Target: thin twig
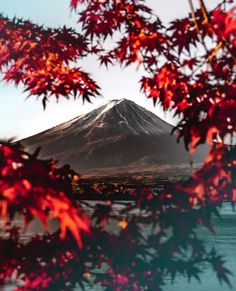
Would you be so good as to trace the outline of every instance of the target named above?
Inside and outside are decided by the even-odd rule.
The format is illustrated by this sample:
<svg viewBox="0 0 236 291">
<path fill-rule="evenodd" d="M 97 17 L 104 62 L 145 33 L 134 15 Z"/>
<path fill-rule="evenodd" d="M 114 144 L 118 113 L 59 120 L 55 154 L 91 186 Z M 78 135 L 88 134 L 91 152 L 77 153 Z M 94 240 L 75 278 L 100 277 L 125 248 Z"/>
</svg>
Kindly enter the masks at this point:
<svg viewBox="0 0 236 291">
<path fill-rule="evenodd" d="M 208 54 L 208 49 L 204 41 L 200 32 L 200 30 L 197 20 L 194 7 L 192 0 L 189 0 L 189 2 L 190 8 L 194 23 L 196 30 L 200 37 L 201 42 L 207 54 Z"/>
<path fill-rule="evenodd" d="M 188 0 L 189 2 L 190 7 L 192 16 L 195 26 L 197 33 L 200 33 L 200 31 L 197 21 L 194 8 L 192 1 L 193 0 Z"/>
<path fill-rule="evenodd" d="M 236 56 L 231 48 L 225 39 L 223 38 L 220 39 L 216 31 L 212 25 L 211 26 L 210 28 L 212 31 L 217 37 L 219 41 L 219 43 L 222 42 L 223 46 L 227 49 L 234 61 L 236 64 Z M 206 6 L 203 0 L 199 0 L 200 6 L 204 16 L 204 18 L 207 24 L 210 24 L 210 20 L 207 10 Z"/>
<path fill-rule="evenodd" d="M 204 18 L 204 23 L 209 23 L 209 17 L 206 6 L 203 0 L 199 0 L 201 10 L 203 14 Z"/>
</svg>

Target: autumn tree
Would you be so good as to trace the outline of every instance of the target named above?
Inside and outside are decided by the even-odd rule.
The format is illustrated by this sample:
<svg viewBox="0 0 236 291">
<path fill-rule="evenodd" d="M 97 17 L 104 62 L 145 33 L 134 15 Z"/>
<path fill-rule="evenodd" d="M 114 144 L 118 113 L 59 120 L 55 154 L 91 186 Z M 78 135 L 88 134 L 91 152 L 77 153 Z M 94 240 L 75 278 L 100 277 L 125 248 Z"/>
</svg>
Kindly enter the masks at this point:
<svg viewBox="0 0 236 291">
<path fill-rule="evenodd" d="M 119 214 L 111 201 L 93 206 L 79 199 L 72 190 L 74 181 L 79 182 L 79 176 L 68 166 L 58 167 L 53 160 L 43 160 L 38 157 L 39 150 L 30 153 L 19 143 L 0 141 L 0 212 L 1 218 L 0 259 L 0 282 L 3 286 L 13 280 L 17 290 L 72 290 L 78 285 L 83 288 L 90 284 L 98 284 L 106 290 L 162 290 L 167 275 L 174 279 L 177 274 L 198 278 L 203 263 L 209 263 L 213 268 L 219 280 L 230 284 L 228 276 L 230 272 L 225 267 L 222 257 L 213 250 L 208 252 L 196 232 L 197 227 L 205 227 L 214 232 L 212 217 L 219 214 L 218 210 L 224 200 L 234 201 L 236 197 L 235 180 L 235 156 L 234 136 L 236 128 L 235 100 L 236 24 L 235 8 L 230 0 L 221 1 L 213 10 L 208 10 L 203 0 L 186 2 L 189 6 L 190 14 L 165 26 L 155 13 L 141 0 L 72 0 L 70 4 L 72 12 L 78 14 L 78 31 L 65 27 L 56 29 L 46 28 L 21 19 L 0 16 L 0 68 L 4 81 L 23 85 L 29 96 L 39 96 L 45 108 L 51 97 L 80 97 L 87 101 L 99 95 L 99 87 L 89 74 L 76 65 L 77 61 L 92 54 L 97 56 L 98 62 L 109 67 L 118 64 L 126 67 L 134 63 L 145 69 L 146 74 L 140 81 L 141 89 L 154 103 L 159 102 L 164 110 L 171 110 L 180 120 L 175 129 L 179 139 L 183 139 L 187 150 L 192 153 L 200 144 L 209 143 L 210 149 L 203 166 L 186 181 L 180 182 L 158 193 L 153 193 L 151 189 L 142 188 L 130 194 L 135 198 L 132 202 L 125 204 Z M 45 234 L 23 239 L 25 230 L 34 218 L 39 218 L 45 228 Z M 48 228 L 48 220 L 59 220 L 59 229 L 53 231 Z M 107 50 L 106 40 L 113 37 L 115 46 Z M 117 222 L 117 231 L 111 231 L 108 224 Z M 15 218 L 21 216 L 25 225 L 17 225 Z M 149 233 L 143 234 L 144 225 L 152 225 Z M 85 213 L 90 209 L 90 219 Z"/>
</svg>

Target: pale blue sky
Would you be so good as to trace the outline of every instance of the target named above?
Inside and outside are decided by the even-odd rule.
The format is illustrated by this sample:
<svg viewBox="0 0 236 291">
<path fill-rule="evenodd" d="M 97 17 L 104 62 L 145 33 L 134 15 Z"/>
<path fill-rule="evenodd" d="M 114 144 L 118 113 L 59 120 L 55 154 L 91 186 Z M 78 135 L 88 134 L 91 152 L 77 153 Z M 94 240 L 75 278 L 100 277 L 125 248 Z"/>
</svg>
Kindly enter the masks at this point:
<svg viewBox="0 0 236 291">
<path fill-rule="evenodd" d="M 68 120 L 93 109 L 110 99 L 118 99 L 125 98 L 130 99 L 152 111 L 169 122 L 175 123 L 169 114 L 163 113 L 161 109 L 157 107 L 153 107 L 152 101 L 147 99 L 140 91 L 138 81 L 144 72 L 136 70 L 135 66 L 123 70 L 118 67 L 112 67 L 108 70 L 98 65 L 95 58 L 89 58 L 80 65 L 88 72 L 92 73 L 92 77 L 97 81 L 102 90 L 103 98 L 93 99 L 93 104 L 87 104 L 83 105 L 80 99 L 67 101 L 62 98 L 59 103 L 51 100 L 44 112 L 40 100 L 36 101 L 35 97 L 31 97 L 25 101 L 26 94 L 22 93 L 23 89 L 22 87 L 15 88 L 14 86 L 0 82 L 0 138 L 8 138 L 12 137 L 21 138 L 31 135 L 51 127 L 57 124 Z M 0 12 L 10 17 L 16 16 L 29 19 L 37 23 L 55 27 L 64 25 L 76 27 L 76 15 L 70 11 L 69 4 L 70 0 L 39 0 L 35 1 L 29 0 L 0 0 Z M 188 4 L 188 0 L 147 0 L 151 7 L 156 11 L 163 21 L 167 22 L 175 18 L 186 15 L 189 10 Z M 213 6 L 219 2 L 216 0 L 207 0 L 207 4 Z"/>
</svg>

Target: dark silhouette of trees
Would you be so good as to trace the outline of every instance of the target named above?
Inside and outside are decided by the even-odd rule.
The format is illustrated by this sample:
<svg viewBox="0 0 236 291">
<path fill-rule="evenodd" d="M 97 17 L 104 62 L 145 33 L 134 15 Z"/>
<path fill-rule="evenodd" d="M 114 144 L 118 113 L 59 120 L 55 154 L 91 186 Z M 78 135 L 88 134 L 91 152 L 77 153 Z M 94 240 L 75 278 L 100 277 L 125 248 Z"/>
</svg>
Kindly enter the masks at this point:
<svg viewBox="0 0 236 291">
<path fill-rule="evenodd" d="M 212 266 L 219 280 L 230 284 L 228 276 L 230 272 L 225 268 L 223 259 L 214 250 L 208 251 L 195 232 L 198 227 L 205 227 L 214 232 L 212 217 L 219 214 L 218 209 L 224 200 L 234 201 L 236 197 L 235 179 L 236 159 L 233 137 L 236 127 L 235 101 L 236 23 L 235 11 L 230 0 L 219 1 L 219 5 L 209 12 L 203 0 L 195 1 L 189 0 L 190 14 L 165 26 L 154 12 L 141 0 L 71 0 L 71 9 L 78 14 L 78 24 L 81 34 L 70 28 L 49 29 L 18 18 L 12 19 L 0 15 L 0 69 L 5 81 L 23 85 L 30 96 L 39 96 L 45 108 L 50 98 L 54 95 L 58 100 L 63 96 L 67 98 L 81 96 L 86 102 L 99 94 L 99 87 L 89 74 L 76 66 L 76 61 L 94 53 L 101 64 L 108 67 L 115 64 L 126 66 L 135 63 L 145 69 L 146 74 L 140 81 L 141 89 L 154 103 L 159 102 L 165 110 L 171 110 L 181 119 L 175 129 L 179 139 L 183 139 L 187 150 L 192 152 L 202 143 L 209 143 L 210 149 L 203 166 L 186 181 L 177 183 L 154 195 L 151 189 L 141 188 L 132 193 L 134 200 L 121 205 L 119 209 L 111 201 L 94 205 L 78 200 L 72 190 L 74 182 L 80 183 L 79 176 L 68 166 L 58 167 L 54 161 L 38 158 L 39 150 L 30 155 L 19 142 L 0 141 L 0 205 L 1 227 L 0 250 L 0 284 L 5 285 L 12 280 L 17 285 L 16 290 L 70 290 L 79 285 L 82 289 L 88 285 L 99 284 L 106 290 L 162 290 L 166 276 L 173 278 L 178 274 L 199 279 L 202 263 L 208 263 Z M 45 233 L 24 239 L 24 231 L 34 218 L 39 218 L 45 228 Z M 114 35 L 116 40 L 113 49 L 106 50 L 106 40 Z M 59 229 L 52 231 L 48 225 L 49 220 L 59 220 Z M 16 217 L 20 217 L 25 221 L 23 226 L 16 224 Z M 84 213 L 90 211 L 90 218 Z"/>
</svg>

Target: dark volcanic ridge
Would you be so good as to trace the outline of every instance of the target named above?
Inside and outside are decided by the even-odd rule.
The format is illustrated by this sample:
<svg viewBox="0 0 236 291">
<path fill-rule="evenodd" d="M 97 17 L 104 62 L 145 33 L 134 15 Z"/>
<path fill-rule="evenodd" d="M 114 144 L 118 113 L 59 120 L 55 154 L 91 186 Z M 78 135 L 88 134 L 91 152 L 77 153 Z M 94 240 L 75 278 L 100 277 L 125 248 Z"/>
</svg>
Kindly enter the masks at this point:
<svg viewBox="0 0 236 291">
<path fill-rule="evenodd" d="M 31 150 L 35 150 L 38 146 L 42 146 L 41 157 L 48 158 L 54 158 L 61 164 L 69 163 L 75 170 L 86 171 L 96 169 L 125 168 L 129 167 L 139 169 L 156 166 L 189 164 L 189 154 L 185 149 L 182 143 L 177 144 L 176 140 L 176 136 L 170 134 L 174 126 L 167 123 L 151 112 L 131 101 L 126 99 L 109 101 L 105 104 L 87 114 L 81 115 L 67 122 L 61 124 L 38 134 L 21 141 Z M 206 147 L 197 152 L 194 158 L 195 162 L 201 163 L 206 153 Z"/>
</svg>

